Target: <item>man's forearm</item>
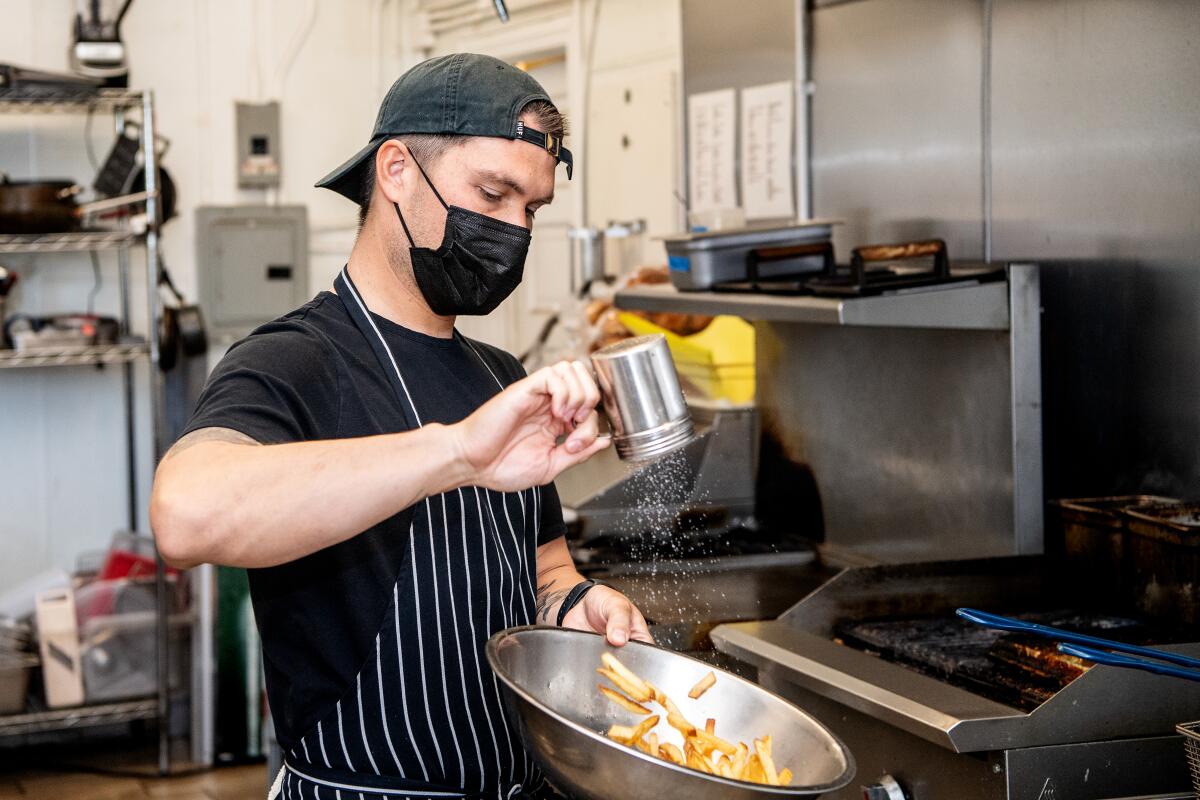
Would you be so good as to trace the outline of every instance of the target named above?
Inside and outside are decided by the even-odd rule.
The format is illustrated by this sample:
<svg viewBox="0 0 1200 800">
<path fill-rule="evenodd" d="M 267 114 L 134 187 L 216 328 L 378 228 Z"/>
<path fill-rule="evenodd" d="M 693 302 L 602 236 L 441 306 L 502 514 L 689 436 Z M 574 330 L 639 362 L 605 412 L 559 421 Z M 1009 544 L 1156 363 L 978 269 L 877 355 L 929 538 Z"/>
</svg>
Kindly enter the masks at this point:
<svg viewBox="0 0 1200 800">
<path fill-rule="evenodd" d="M 409 432 L 360 438 L 259 446 L 229 441 L 205 441 L 169 455 L 158 468 L 151 503 L 151 520 L 162 554 L 180 566 L 206 562 L 245 567 L 263 567 L 284 563 L 344 541 L 422 499 L 467 483 L 469 470 L 462 464 L 449 427 L 429 425 Z"/>
<path fill-rule="evenodd" d="M 560 607 L 572 588 L 585 578 L 576 570 L 564 537 L 560 537 L 537 548 L 537 584 L 535 602 L 535 624 L 555 625 Z"/>
</svg>

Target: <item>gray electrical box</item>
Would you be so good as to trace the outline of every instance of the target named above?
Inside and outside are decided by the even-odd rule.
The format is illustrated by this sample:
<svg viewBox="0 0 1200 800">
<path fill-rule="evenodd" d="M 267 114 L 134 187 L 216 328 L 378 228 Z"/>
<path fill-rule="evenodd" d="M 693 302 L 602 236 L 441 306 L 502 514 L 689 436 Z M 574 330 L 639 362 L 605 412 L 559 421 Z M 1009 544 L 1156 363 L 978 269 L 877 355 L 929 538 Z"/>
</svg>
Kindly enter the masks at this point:
<svg viewBox="0 0 1200 800">
<path fill-rule="evenodd" d="M 236 102 L 237 152 L 237 184 L 239 188 L 271 188 L 280 186 L 281 162 L 280 110 L 278 101 L 259 104 Z"/>
<path fill-rule="evenodd" d="M 256 327 L 296 308 L 310 299 L 308 284 L 308 250 L 306 206 L 208 206 L 196 208 L 196 257 L 199 293 L 206 324 L 219 338 L 242 337 Z"/>
</svg>

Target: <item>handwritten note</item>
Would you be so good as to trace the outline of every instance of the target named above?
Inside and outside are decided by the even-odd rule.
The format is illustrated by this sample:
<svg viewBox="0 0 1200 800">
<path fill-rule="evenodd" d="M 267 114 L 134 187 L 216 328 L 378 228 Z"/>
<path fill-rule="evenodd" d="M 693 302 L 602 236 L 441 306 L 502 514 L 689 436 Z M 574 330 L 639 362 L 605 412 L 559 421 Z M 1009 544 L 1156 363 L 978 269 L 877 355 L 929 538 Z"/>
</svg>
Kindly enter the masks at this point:
<svg viewBox="0 0 1200 800">
<path fill-rule="evenodd" d="M 736 119 L 736 98 L 734 89 L 728 89 L 691 95 L 688 99 L 688 153 L 689 175 L 689 207 L 692 212 L 737 208 L 735 165 Z"/>
<path fill-rule="evenodd" d="M 746 220 L 770 218 L 793 217 L 795 212 L 792 170 L 792 144 L 794 125 L 793 100 L 793 84 L 787 81 L 747 88 L 741 91 L 741 189 Z"/>
</svg>

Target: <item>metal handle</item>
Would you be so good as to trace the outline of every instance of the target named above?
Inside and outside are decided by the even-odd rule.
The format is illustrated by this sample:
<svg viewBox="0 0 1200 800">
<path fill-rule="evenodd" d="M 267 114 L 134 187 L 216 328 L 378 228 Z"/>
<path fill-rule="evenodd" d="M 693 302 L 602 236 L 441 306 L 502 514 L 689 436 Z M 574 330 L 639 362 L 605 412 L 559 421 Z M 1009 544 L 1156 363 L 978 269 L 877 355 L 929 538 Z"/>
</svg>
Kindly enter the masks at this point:
<svg viewBox="0 0 1200 800">
<path fill-rule="evenodd" d="M 80 216 L 87 216 L 104 211 L 131 206 L 143 202 L 152 197 L 157 197 L 158 191 L 144 191 L 79 205 L 77 210 Z"/>
<path fill-rule="evenodd" d="M 860 285 L 864 285 L 865 265 L 872 262 L 901 260 L 932 256 L 934 260 L 933 273 L 937 278 L 946 279 L 950 274 L 948 253 L 945 241 L 938 239 L 893 244 L 865 246 L 856 248 L 852 251 L 851 274 Z"/>
<path fill-rule="evenodd" d="M 833 275 L 836 270 L 834 251 L 832 242 L 822 242 L 770 247 L 752 248 L 747 255 L 747 279 L 754 288 L 759 288 L 759 265 L 762 264 L 812 256 L 823 256 L 822 275 Z"/>
<path fill-rule="evenodd" d="M 1157 649 L 1137 646 L 1042 625 L 1006 617 L 968 608 L 959 608 L 956 612 L 959 617 L 986 627 L 1014 632 L 1030 634 L 1086 647 L 1101 648 L 1137 656 L 1169 662 L 1194 669 L 1200 669 L 1200 659 Z"/>
<path fill-rule="evenodd" d="M 1109 666 L 1137 669 L 1157 674 L 1200 682 L 1200 671 L 1117 654 L 1080 645 L 1060 644 L 1057 649 L 1062 653 Z"/>
</svg>

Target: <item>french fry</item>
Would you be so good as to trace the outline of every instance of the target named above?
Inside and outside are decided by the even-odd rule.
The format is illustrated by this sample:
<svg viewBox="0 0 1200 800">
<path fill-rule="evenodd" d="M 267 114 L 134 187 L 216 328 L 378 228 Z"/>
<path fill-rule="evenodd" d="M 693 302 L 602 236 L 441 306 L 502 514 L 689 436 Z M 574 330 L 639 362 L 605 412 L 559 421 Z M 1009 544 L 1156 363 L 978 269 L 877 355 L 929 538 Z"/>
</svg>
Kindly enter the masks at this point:
<svg viewBox="0 0 1200 800">
<path fill-rule="evenodd" d="M 659 750 L 660 757 L 679 765 L 685 765 L 685 760 L 684 755 L 678 747 L 671 743 L 667 742 L 660 744 Z"/>
<path fill-rule="evenodd" d="M 644 683 L 640 688 L 638 685 L 628 681 L 621 675 L 613 670 L 602 668 L 598 668 L 597 673 L 608 679 L 619 689 L 637 702 L 646 702 L 653 698 L 649 691 L 644 688 Z"/>
<path fill-rule="evenodd" d="M 750 756 L 743 774 L 742 780 L 759 783 L 765 783 L 765 774 L 757 754 Z"/>
<path fill-rule="evenodd" d="M 602 653 L 601 660 L 607 668 L 624 679 L 633 687 L 634 691 L 626 691 L 628 695 L 639 702 L 644 702 L 651 699 L 652 695 L 649 688 L 644 681 L 626 667 L 617 659 L 609 653 Z"/>
<path fill-rule="evenodd" d="M 691 768 L 711 775 L 713 771 L 707 760 L 694 749 L 690 749 L 687 755 L 686 766 Z"/>
<path fill-rule="evenodd" d="M 688 693 L 689 698 L 693 699 L 697 699 L 703 695 L 706 691 L 714 685 L 716 681 L 716 677 L 714 672 L 710 671 L 696 683 Z"/>
<path fill-rule="evenodd" d="M 599 691 L 607 698 L 616 704 L 635 714 L 646 715 L 651 713 L 650 709 L 630 699 L 624 695 L 605 686 L 598 685 Z"/>
<path fill-rule="evenodd" d="M 627 744 L 631 739 L 634 729 L 630 727 L 613 724 L 607 732 L 607 736 L 612 739 Z"/>
<path fill-rule="evenodd" d="M 606 698 L 628 711 L 645 717 L 636 726 L 612 725 L 606 734 L 613 740 L 667 762 L 688 767 L 706 774 L 766 785 L 788 786 L 794 778 L 790 769 L 779 770 L 772 755 L 772 738 L 769 734 L 753 741 L 753 748 L 742 742 L 734 743 L 716 735 L 716 718 L 707 718 L 702 729 L 689 722 L 668 695 L 653 684 L 642 679 L 609 654 L 603 654 L 603 666 L 596 671 L 614 685 L 616 690 L 601 685 L 597 687 Z M 643 703 L 656 702 L 666 711 L 666 722 L 682 736 L 683 747 L 661 740 L 653 730 L 662 719 Z M 709 672 L 689 691 L 689 698 L 696 699 L 716 683 L 715 673 Z"/>
<path fill-rule="evenodd" d="M 737 752 L 737 747 L 731 743 L 713 734 L 703 731 L 697 731 L 693 738 L 704 743 L 706 752 L 713 750 L 718 750 L 723 754 L 731 756 Z"/>
<path fill-rule="evenodd" d="M 657 715 L 652 715 L 639 723 L 631 732 L 629 739 L 631 744 L 638 742 L 641 738 L 658 724 L 661 718 Z"/>
<path fill-rule="evenodd" d="M 770 751 L 770 738 L 768 736 L 761 740 L 757 738 L 754 743 L 756 753 L 762 768 L 767 784 L 772 785 L 778 785 L 778 775 Z"/>
</svg>

